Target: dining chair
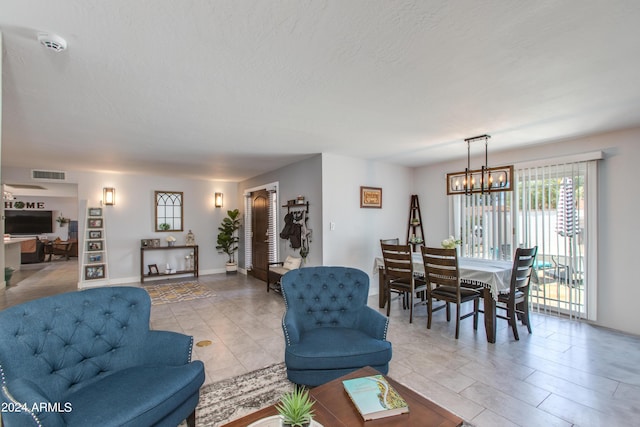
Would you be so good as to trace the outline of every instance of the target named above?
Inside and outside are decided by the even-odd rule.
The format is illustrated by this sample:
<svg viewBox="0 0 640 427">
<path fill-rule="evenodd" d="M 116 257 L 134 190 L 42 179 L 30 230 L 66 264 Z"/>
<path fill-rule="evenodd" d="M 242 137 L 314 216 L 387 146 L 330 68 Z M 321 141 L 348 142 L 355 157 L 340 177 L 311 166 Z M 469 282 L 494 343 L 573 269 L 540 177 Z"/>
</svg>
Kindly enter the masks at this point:
<svg viewBox="0 0 640 427">
<path fill-rule="evenodd" d="M 402 297 L 403 309 L 407 309 L 407 303 L 406 292 L 392 289 L 392 293 L 393 292 L 398 294 L 397 298 Z M 400 245 L 400 239 L 396 237 L 397 238 L 380 239 L 380 244 Z M 384 289 L 384 293 L 386 293 L 388 286 L 386 275 L 384 272 L 384 269 L 382 269 L 381 273 L 383 276 L 383 281 L 385 285 Z"/>
<path fill-rule="evenodd" d="M 478 290 L 461 286 L 458 264 L 457 249 L 434 248 L 422 246 L 421 250 L 424 265 L 427 295 L 427 307 L 428 313 L 427 328 L 431 329 L 432 313 L 446 307 L 447 322 L 451 319 L 449 303 L 456 303 L 456 326 L 455 339 L 459 338 L 459 324 L 461 320 L 474 315 L 474 329 L 477 329 L 477 323 L 479 308 L 479 299 L 481 295 Z M 474 301 L 474 310 L 461 316 L 461 303 Z M 443 301 L 444 305 L 434 308 L 433 299 Z"/>
<path fill-rule="evenodd" d="M 501 309 L 506 310 L 506 316 L 496 315 L 496 317 L 507 320 L 512 328 L 515 340 L 519 340 L 517 325 L 517 319 L 520 315 L 523 324 L 527 326 L 528 332 L 532 333 L 529 314 L 529 300 L 530 284 L 533 267 L 537 251 L 537 246 L 528 249 L 524 248 L 518 248 L 514 257 L 509 292 L 499 294 L 496 307 Z"/>
<path fill-rule="evenodd" d="M 409 320 L 412 324 L 414 302 L 414 297 L 417 293 L 426 292 L 426 287 L 425 282 L 414 274 L 412 258 L 411 246 L 407 245 L 391 244 L 381 243 L 382 254 L 384 263 L 384 270 L 387 300 L 387 316 L 390 316 L 391 292 L 403 293 L 403 297 L 408 297 L 408 301 L 403 301 L 403 309 L 408 305 L 410 311 Z"/>
</svg>

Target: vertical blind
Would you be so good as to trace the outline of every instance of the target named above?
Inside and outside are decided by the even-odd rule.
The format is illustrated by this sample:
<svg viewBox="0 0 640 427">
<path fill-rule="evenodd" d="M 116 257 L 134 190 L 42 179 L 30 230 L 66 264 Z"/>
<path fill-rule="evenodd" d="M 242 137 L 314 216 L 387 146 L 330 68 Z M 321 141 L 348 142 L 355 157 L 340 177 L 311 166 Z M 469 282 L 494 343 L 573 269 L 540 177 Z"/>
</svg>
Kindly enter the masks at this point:
<svg viewBox="0 0 640 427">
<path fill-rule="evenodd" d="M 278 197 L 277 186 L 268 189 L 268 222 L 267 226 L 268 244 L 268 258 L 269 262 L 275 262 L 279 261 L 278 235 Z M 253 269 L 253 249 L 252 202 L 252 193 L 245 194 L 244 219 L 244 245 L 245 259 L 244 266 L 247 271 Z"/>
<path fill-rule="evenodd" d="M 589 272 L 595 271 L 595 252 L 594 247 L 590 248 L 590 236 L 595 236 L 595 209 L 587 209 L 589 200 L 595 201 L 597 196 L 595 183 L 596 161 L 590 160 L 540 166 L 515 168 L 514 192 L 461 195 L 451 196 L 451 207 L 454 214 L 451 226 L 454 235 L 462 240 L 461 256 L 511 260 L 517 247 L 538 247 L 534 273 L 532 277 L 531 302 L 534 309 L 577 317 L 595 319 L 595 303 L 588 303 L 590 298 L 595 300 L 595 288 L 589 289 Z"/>
<path fill-rule="evenodd" d="M 245 260 L 244 267 L 247 271 L 252 270 L 253 266 L 253 252 L 252 239 L 253 235 L 252 218 L 252 198 L 251 193 L 245 194 L 244 219 L 244 244 Z"/>
</svg>

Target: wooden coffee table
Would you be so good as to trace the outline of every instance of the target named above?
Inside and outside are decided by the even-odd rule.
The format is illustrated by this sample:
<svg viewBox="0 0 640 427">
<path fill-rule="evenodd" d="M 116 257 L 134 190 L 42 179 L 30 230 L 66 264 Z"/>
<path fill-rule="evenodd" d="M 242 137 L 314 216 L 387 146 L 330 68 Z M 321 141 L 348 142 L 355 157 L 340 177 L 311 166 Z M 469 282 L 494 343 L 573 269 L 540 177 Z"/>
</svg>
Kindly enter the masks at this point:
<svg viewBox="0 0 640 427">
<path fill-rule="evenodd" d="M 381 426 L 424 427 L 434 426 L 443 427 L 457 427 L 462 425 L 463 420 L 450 412 L 390 378 L 385 376 L 389 382 L 407 402 L 410 410 L 409 414 L 403 414 L 365 422 L 345 392 L 342 381 L 348 379 L 379 374 L 376 370 L 370 367 L 366 367 L 310 390 L 310 395 L 316 402 L 314 406 L 315 415 L 314 419 L 325 427 Z M 245 427 L 252 422 L 278 413 L 273 405 L 224 425 L 224 427 Z"/>
</svg>

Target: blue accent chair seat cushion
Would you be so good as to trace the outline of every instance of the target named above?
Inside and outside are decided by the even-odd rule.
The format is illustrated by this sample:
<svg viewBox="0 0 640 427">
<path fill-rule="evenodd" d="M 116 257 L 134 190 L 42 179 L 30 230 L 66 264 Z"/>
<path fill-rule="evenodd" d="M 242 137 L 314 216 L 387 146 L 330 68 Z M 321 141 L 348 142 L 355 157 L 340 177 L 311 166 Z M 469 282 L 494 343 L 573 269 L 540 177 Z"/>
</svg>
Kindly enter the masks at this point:
<svg viewBox="0 0 640 427">
<path fill-rule="evenodd" d="M 294 383 L 310 386 L 320 385 L 365 366 L 371 366 L 385 374 L 388 372 L 388 365 L 392 355 L 392 347 L 390 342 L 386 340 L 388 318 L 367 306 L 369 283 L 368 275 L 361 270 L 345 267 L 322 266 L 304 268 L 287 272 L 282 279 L 282 290 L 286 306 L 286 311 L 282 321 L 286 344 L 285 356 L 288 378 Z"/>
<path fill-rule="evenodd" d="M 187 418 L 189 426 L 195 424 L 195 411 L 199 398 L 199 390 L 204 381 L 204 364 L 200 361 L 191 361 L 192 337 L 173 332 L 149 330 L 150 298 L 144 289 L 132 287 L 105 287 L 63 294 L 36 300 L 0 311 L 0 371 L 2 382 L 1 400 L 8 405 L 22 404 L 21 410 L 2 413 L 5 426 L 175 426 Z"/>
</svg>

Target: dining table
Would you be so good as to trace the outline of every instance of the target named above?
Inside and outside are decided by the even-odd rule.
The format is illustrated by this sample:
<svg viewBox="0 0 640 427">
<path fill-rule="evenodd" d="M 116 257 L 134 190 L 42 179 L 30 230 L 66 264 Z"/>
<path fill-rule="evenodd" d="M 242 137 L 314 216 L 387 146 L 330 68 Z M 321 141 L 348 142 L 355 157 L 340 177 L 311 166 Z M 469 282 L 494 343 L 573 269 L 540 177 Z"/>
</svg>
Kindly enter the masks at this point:
<svg viewBox="0 0 640 427">
<path fill-rule="evenodd" d="M 513 262 L 508 260 L 497 260 L 463 257 L 458 257 L 458 265 L 461 282 L 466 286 L 477 288 L 482 292 L 485 330 L 488 343 L 495 343 L 496 337 L 496 303 L 499 294 L 509 292 Z M 379 307 L 383 308 L 386 304 L 386 291 L 384 277 L 384 261 L 382 257 L 375 257 L 375 270 L 379 277 Z M 421 253 L 413 252 L 412 258 L 414 274 L 424 276 L 425 270 Z"/>
</svg>

